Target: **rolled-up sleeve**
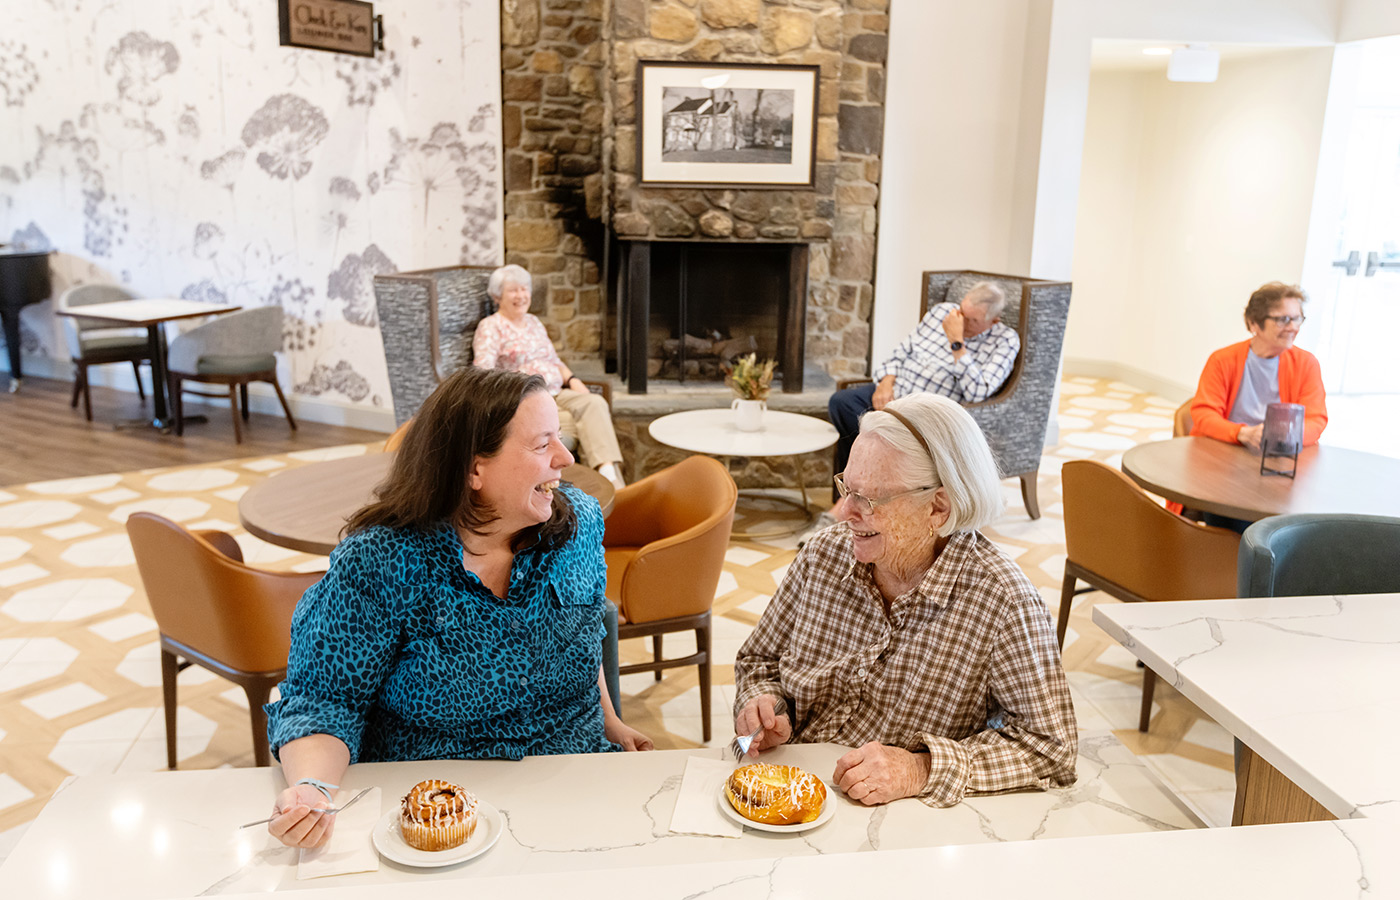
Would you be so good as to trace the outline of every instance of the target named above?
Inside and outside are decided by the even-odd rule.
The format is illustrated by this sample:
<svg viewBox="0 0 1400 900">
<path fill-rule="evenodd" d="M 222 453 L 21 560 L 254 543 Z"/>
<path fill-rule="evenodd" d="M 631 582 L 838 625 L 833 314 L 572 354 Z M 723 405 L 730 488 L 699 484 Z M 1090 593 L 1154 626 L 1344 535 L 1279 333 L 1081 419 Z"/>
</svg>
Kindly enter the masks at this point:
<svg viewBox="0 0 1400 900">
<path fill-rule="evenodd" d="M 1020 604 L 998 631 L 992 653 L 989 707 L 993 708 L 986 728 L 959 741 L 926 733 L 922 738 L 931 755 L 930 776 L 919 798 L 930 805 L 943 808 L 957 803 L 968 793 L 985 793 L 1073 784 L 1076 778 L 1077 733 L 1072 704 L 1052 629 L 1043 609 L 1028 602 Z"/>
<path fill-rule="evenodd" d="M 289 741 L 312 734 L 329 734 L 346 743 L 352 763 L 359 760 L 367 710 L 387 678 L 395 658 L 397 626 L 384 581 L 385 565 L 379 548 L 362 533 L 346 540 L 333 552 L 326 576 L 304 594 L 293 617 L 290 652 L 286 677 L 279 687 L 280 700 L 268 706 L 268 738 L 275 754 Z"/>
<path fill-rule="evenodd" d="M 806 580 L 804 572 L 807 555 L 800 553 L 762 615 L 758 624 L 739 650 L 735 662 L 736 701 L 733 710 L 735 717 L 754 698 L 765 693 L 786 700 L 780 674 L 780 659 L 788 645 L 793 627 L 801 590 Z"/>
</svg>

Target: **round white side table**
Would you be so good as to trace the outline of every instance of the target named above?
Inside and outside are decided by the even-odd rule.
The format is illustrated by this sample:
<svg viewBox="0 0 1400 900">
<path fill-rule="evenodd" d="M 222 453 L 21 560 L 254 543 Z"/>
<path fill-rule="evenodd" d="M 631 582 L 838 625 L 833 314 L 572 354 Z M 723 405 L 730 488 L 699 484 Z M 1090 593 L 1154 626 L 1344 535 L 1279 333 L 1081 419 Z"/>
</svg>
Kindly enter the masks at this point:
<svg viewBox="0 0 1400 900">
<path fill-rule="evenodd" d="M 795 527 L 756 531 L 736 531 L 731 534 L 738 538 L 776 537 L 797 533 L 813 521 L 798 456 L 822 450 L 836 443 L 839 434 L 830 423 L 812 416 L 769 410 L 763 413 L 763 429 L 752 432 L 739 431 L 735 425 L 735 411 L 726 408 L 688 411 L 669 414 L 654 420 L 649 427 L 650 435 L 660 443 L 683 450 L 719 457 L 793 457 L 802 498 L 802 505 L 785 497 L 766 494 L 764 498 L 802 509 L 805 519 Z"/>
</svg>

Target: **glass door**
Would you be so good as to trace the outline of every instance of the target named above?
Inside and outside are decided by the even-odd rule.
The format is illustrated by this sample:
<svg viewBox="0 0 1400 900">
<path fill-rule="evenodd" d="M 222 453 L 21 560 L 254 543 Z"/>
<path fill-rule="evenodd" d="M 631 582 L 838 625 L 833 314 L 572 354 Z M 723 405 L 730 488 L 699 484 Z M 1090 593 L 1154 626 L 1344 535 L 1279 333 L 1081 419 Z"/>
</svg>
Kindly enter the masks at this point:
<svg viewBox="0 0 1400 900">
<path fill-rule="evenodd" d="M 1319 299 L 1318 350 L 1329 395 L 1400 394 L 1400 346 L 1393 336 L 1400 325 L 1400 42 L 1388 39 L 1369 43 L 1362 52 L 1355 105 L 1351 110 L 1342 175 L 1342 199 L 1328 295 Z"/>
</svg>

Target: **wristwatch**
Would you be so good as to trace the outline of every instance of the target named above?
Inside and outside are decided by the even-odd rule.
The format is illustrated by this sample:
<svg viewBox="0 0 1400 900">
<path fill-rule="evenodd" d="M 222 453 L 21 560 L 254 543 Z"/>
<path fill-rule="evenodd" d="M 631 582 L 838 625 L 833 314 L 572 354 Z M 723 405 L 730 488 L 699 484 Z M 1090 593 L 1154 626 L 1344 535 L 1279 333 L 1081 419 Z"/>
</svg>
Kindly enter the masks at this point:
<svg viewBox="0 0 1400 900">
<path fill-rule="evenodd" d="M 964 345 L 962 341 L 952 341 L 950 344 L 950 350 L 956 352 L 963 349 Z"/>
</svg>

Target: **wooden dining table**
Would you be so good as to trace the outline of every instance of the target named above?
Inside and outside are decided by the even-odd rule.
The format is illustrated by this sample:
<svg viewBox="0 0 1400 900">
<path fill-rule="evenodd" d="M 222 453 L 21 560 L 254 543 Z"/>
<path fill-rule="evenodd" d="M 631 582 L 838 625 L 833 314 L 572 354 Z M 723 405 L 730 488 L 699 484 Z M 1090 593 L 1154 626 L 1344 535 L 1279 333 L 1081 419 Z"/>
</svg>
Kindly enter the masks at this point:
<svg viewBox="0 0 1400 900">
<path fill-rule="evenodd" d="M 117 428 L 150 426 L 168 433 L 174 424 L 169 415 L 167 401 L 167 347 L 162 326 L 167 322 L 222 315 L 240 310 L 242 306 L 231 304 L 214 304 L 179 298 L 146 298 L 85 305 L 55 311 L 58 316 L 86 319 L 114 325 L 146 327 L 151 354 L 154 416 L 151 420 L 142 419 L 118 424 Z M 186 424 L 203 420 L 203 416 L 185 416 Z"/>
<path fill-rule="evenodd" d="M 1342 513 L 1400 516 L 1400 459 L 1331 446 L 1314 445 L 1300 451 L 1295 478 L 1260 474 L 1260 457 L 1244 447 L 1197 435 L 1138 445 L 1123 454 L 1121 470 L 1146 490 L 1191 509 L 1251 521 L 1282 514 L 1309 513 Z"/>
<path fill-rule="evenodd" d="M 364 455 L 313 463 L 276 474 L 246 491 L 239 501 L 240 522 L 249 533 L 272 544 L 312 554 L 328 555 L 339 542 L 341 531 L 348 517 L 371 501 L 374 488 L 387 478 L 395 453 L 369 453 Z M 576 463 L 564 469 L 562 480 L 571 483 L 599 501 L 605 518 L 612 510 L 615 490 L 611 482 L 587 466 Z"/>
</svg>

